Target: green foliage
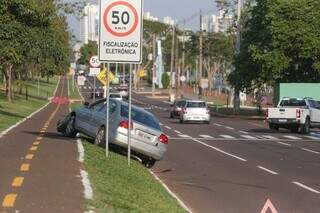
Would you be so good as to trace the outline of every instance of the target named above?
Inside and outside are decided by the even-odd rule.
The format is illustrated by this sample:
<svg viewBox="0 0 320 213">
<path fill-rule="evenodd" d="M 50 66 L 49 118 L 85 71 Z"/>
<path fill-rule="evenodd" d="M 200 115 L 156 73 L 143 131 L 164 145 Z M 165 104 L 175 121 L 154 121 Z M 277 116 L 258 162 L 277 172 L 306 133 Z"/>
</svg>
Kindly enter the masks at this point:
<svg viewBox="0 0 320 213">
<path fill-rule="evenodd" d="M 162 74 L 162 76 L 161 81 L 164 89 L 167 89 L 170 83 L 170 77 L 166 72 Z"/>
<path fill-rule="evenodd" d="M 254 4 L 248 3 L 242 25 L 242 34 L 241 49 L 240 53 L 236 59 L 236 70 L 230 76 L 230 80 L 233 85 L 240 89 L 251 89 L 259 87 L 264 83 L 273 84 L 279 82 L 319 82 L 320 78 L 320 28 L 315 26 L 320 26 L 320 2 L 315 0 L 294 0 L 290 1 L 276 0 L 257 0 Z"/>
<path fill-rule="evenodd" d="M 89 41 L 88 44 L 85 44 L 81 47 L 80 52 L 81 55 L 79 60 L 78 61 L 79 64 L 85 65 L 89 65 L 89 61 L 91 56 L 99 54 L 98 53 L 98 46 L 96 42 L 94 41 Z"/>
</svg>

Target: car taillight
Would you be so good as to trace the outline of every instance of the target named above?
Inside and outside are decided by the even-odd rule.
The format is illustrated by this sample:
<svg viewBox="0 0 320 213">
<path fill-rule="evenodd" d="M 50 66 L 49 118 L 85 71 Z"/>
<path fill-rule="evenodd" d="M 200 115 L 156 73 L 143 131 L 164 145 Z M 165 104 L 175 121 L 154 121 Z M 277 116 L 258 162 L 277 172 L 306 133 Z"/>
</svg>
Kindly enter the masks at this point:
<svg viewBox="0 0 320 213">
<path fill-rule="evenodd" d="M 119 127 L 121 127 L 127 129 L 129 128 L 129 121 L 125 120 L 124 120 L 119 123 Z M 133 124 L 131 121 L 131 129 L 133 129 Z"/>
<path fill-rule="evenodd" d="M 296 112 L 296 118 L 300 118 L 301 117 L 301 113 L 300 109 L 297 109 Z"/>
<path fill-rule="evenodd" d="M 163 134 L 162 133 L 159 137 L 159 141 L 164 144 L 168 144 L 169 142 L 169 140 L 167 136 Z"/>
</svg>

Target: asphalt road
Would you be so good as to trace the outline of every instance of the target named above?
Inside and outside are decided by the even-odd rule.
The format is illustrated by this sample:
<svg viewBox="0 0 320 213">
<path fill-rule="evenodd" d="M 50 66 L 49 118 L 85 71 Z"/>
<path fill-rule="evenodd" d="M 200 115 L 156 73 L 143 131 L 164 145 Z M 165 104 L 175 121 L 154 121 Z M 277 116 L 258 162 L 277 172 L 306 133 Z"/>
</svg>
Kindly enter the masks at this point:
<svg viewBox="0 0 320 213">
<path fill-rule="evenodd" d="M 0 213 L 18 212 L 35 213 L 41 212 L 52 213 L 62 212 L 71 213 L 82 212 L 83 189 L 80 177 L 80 164 L 77 160 L 78 156 L 77 146 L 75 141 L 64 137 L 56 132 L 56 124 L 58 120 L 65 116 L 68 112 L 68 105 L 67 82 L 66 77 L 62 77 L 55 96 L 50 104 L 34 116 L 15 128 L 7 134 L 0 138 L 0 198 Z"/>
<path fill-rule="evenodd" d="M 166 183 L 193 212 L 207 212 L 242 213 L 254 212 L 261 213 L 265 212 L 292 213 L 311 213 L 320 212 L 320 131 L 315 129 L 311 135 L 294 134 L 284 130 L 277 132 L 270 131 L 264 121 L 257 121 L 212 117 L 211 125 L 201 124 L 180 124 L 177 119 L 170 119 L 168 110 L 169 104 L 164 100 L 158 100 L 135 94 L 132 99 L 134 103 L 154 113 L 158 118 L 164 131 L 170 138 L 168 151 L 164 159 L 156 164 L 152 170 L 162 181 Z"/>
</svg>

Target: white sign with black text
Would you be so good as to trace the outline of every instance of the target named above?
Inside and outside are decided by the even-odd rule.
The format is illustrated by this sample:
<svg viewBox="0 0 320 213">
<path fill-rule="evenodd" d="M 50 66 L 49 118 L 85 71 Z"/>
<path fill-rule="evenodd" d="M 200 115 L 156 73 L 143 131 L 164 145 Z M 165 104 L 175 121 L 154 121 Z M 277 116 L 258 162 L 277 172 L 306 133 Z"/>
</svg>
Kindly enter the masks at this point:
<svg viewBox="0 0 320 213">
<path fill-rule="evenodd" d="M 141 63 L 142 59 L 142 43 L 143 21 L 142 13 L 143 11 L 142 0 L 100 0 L 100 13 L 99 56 L 99 60 L 103 62 L 130 63 Z"/>
</svg>

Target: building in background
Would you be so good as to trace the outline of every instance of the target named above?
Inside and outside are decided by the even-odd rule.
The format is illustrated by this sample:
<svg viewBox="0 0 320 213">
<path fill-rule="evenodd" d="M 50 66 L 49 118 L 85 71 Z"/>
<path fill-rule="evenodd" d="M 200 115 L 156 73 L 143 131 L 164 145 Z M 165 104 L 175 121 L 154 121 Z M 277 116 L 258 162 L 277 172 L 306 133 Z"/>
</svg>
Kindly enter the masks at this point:
<svg viewBox="0 0 320 213">
<path fill-rule="evenodd" d="M 172 17 L 168 16 L 167 16 L 163 18 L 163 23 L 169 25 L 173 26 L 175 23 L 175 22 Z"/>
<path fill-rule="evenodd" d="M 215 32 L 216 33 L 221 32 L 226 33 L 232 26 L 233 20 L 233 16 L 229 14 L 225 14 L 223 11 L 219 11 L 219 15 L 212 15 L 211 18 L 210 22 L 211 28 L 211 32 Z"/>
<path fill-rule="evenodd" d="M 99 26 L 99 6 L 94 4 L 89 4 L 89 3 L 84 7 L 83 12 L 83 16 L 80 20 L 80 40 L 82 44 L 87 44 L 89 40 L 90 41 L 94 41 L 98 42 Z"/>
<path fill-rule="evenodd" d="M 159 21 L 159 19 L 158 18 L 151 15 L 151 12 L 144 12 L 144 18 L 145 20 L 154 21 Z"/>
</svg>

